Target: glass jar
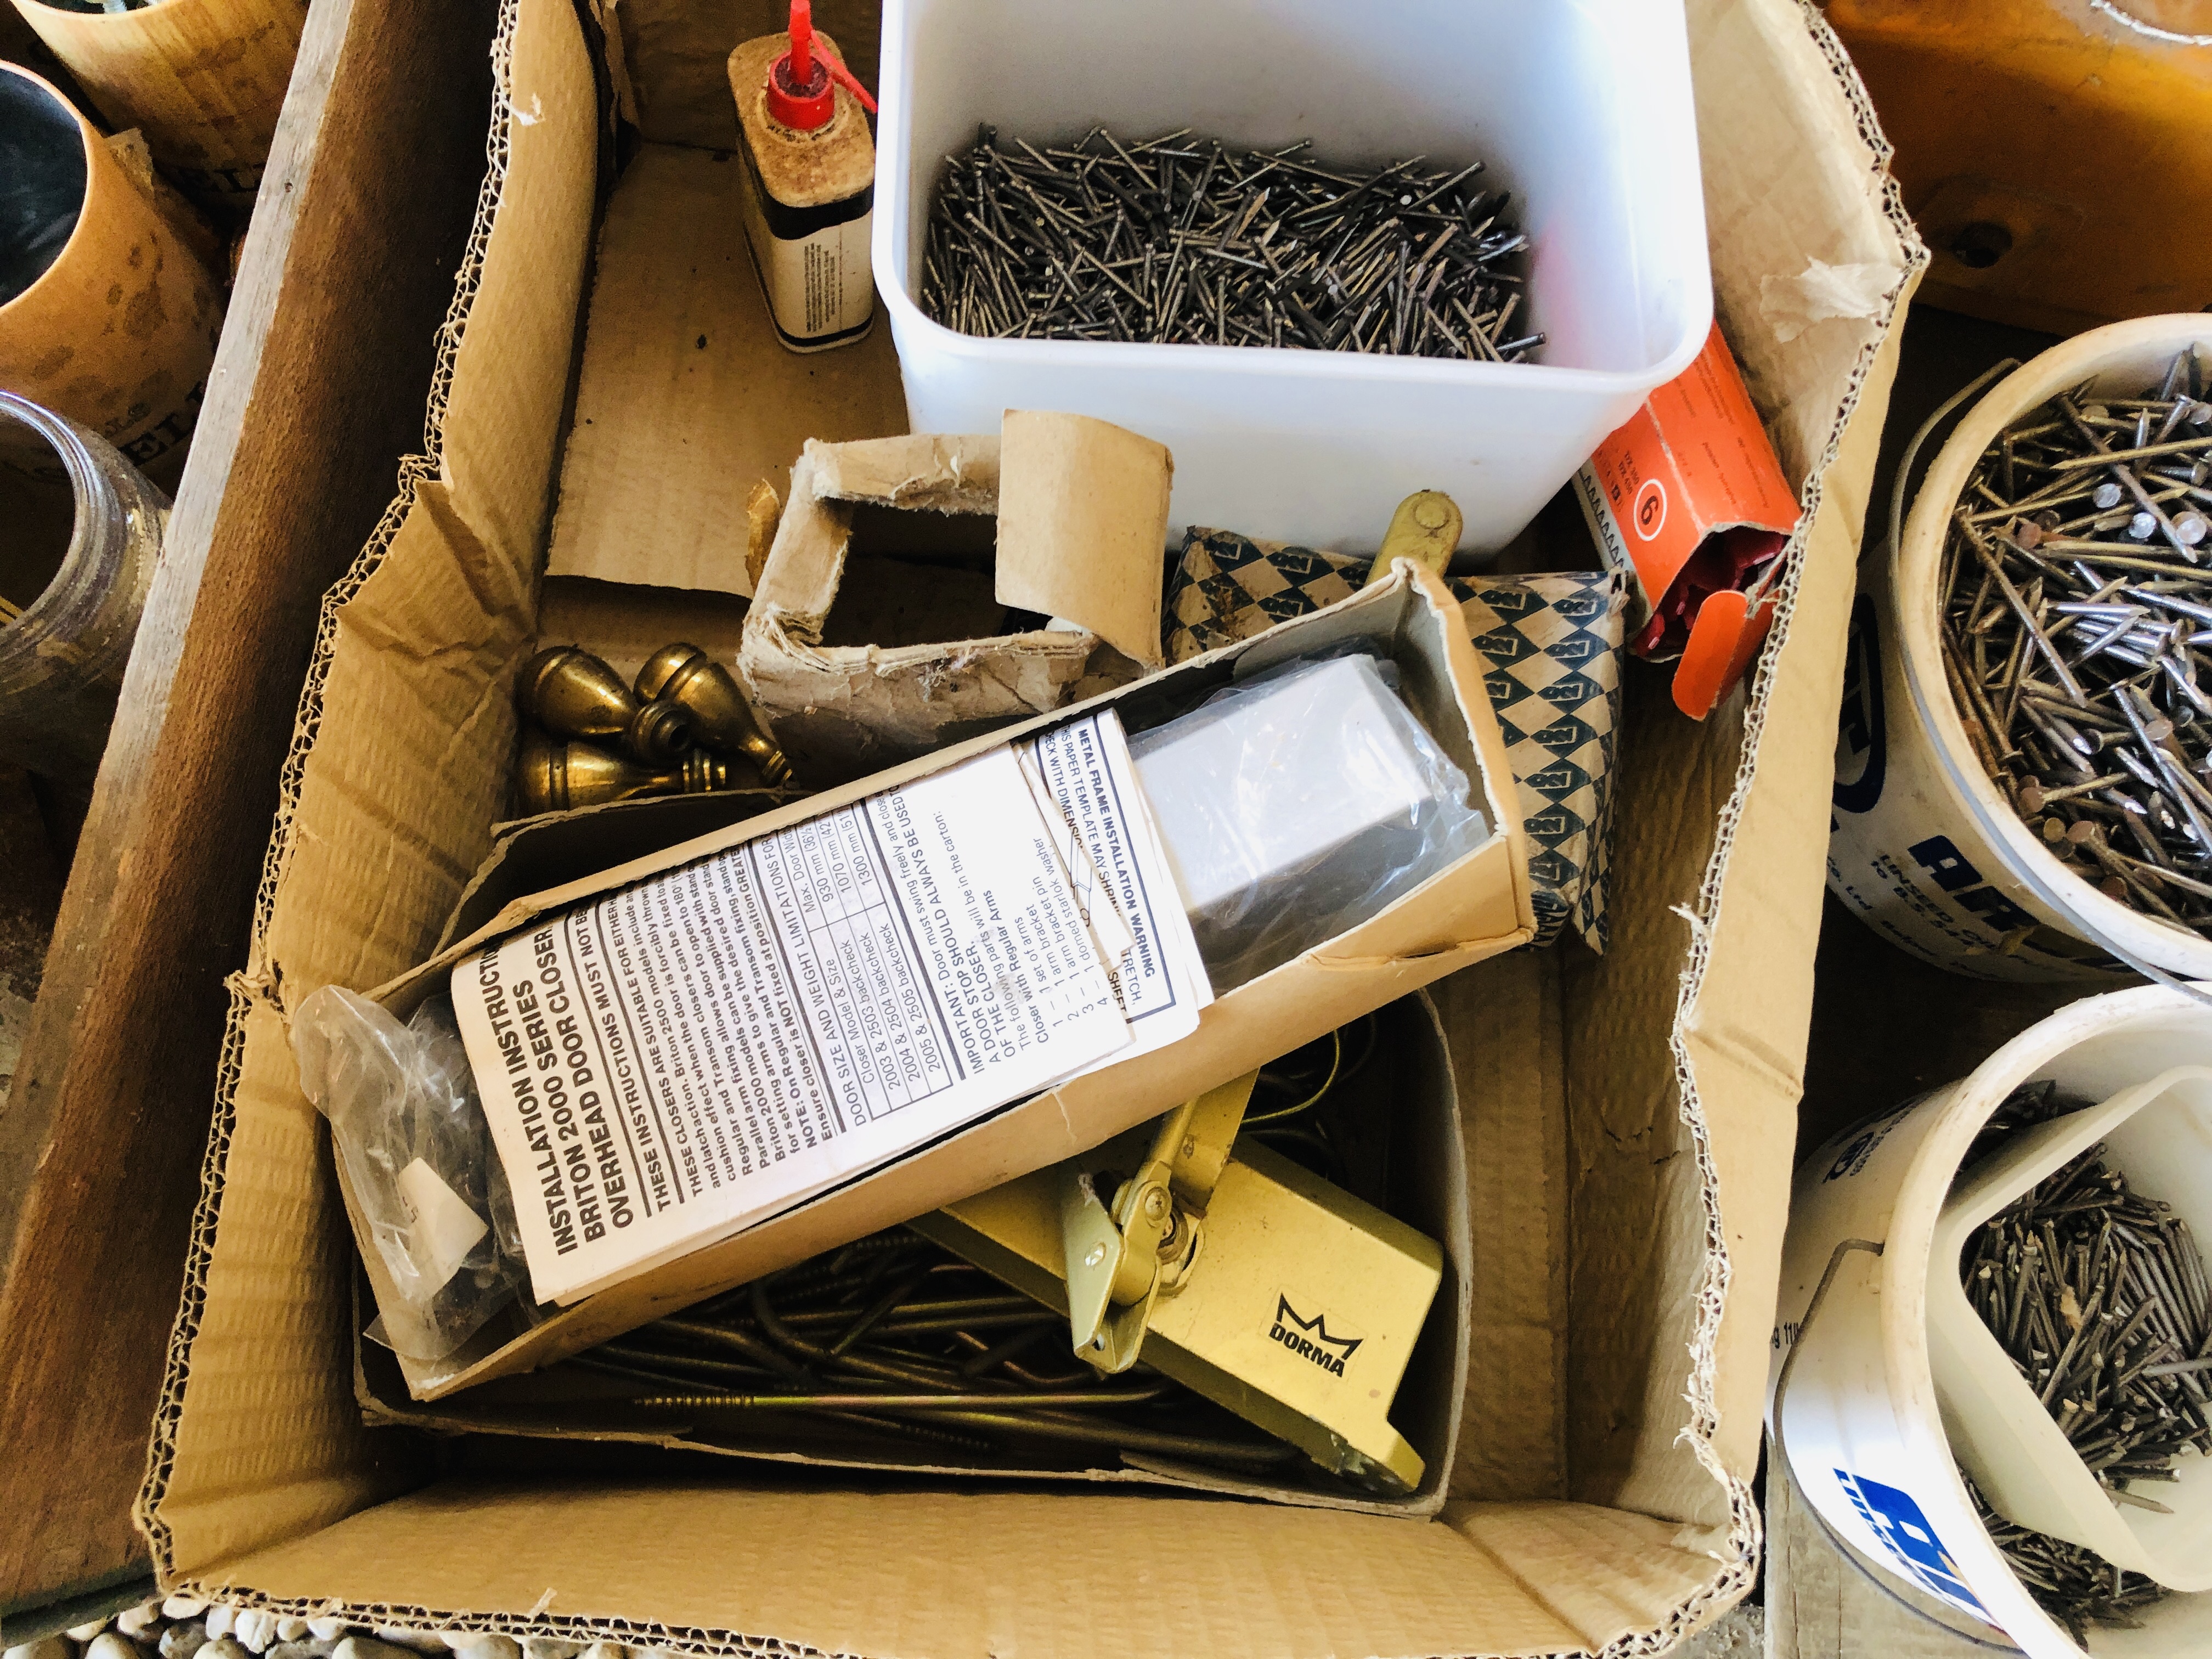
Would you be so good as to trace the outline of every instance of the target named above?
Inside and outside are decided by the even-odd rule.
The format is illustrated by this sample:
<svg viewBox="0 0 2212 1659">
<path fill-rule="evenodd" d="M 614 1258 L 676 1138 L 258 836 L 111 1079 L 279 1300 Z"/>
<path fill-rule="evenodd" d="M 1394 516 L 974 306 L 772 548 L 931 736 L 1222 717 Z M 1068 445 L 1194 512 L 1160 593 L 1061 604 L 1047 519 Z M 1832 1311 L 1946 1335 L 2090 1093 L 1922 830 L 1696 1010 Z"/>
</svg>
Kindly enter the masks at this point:
<svg viewBox="0 0 2212 1659">
<path fill-rule="evenodd" d="M 0 428 L 9 428 L 11 457 L 26 436 L 36 438 L 51 453 L 31 466 L 33 475 L 64 477 L 74 501 L 67 544 L 51 580 L 0 629 L 0 757 L 61 782 L 88 787 L 98 768 L 166 526 L 170 502 L 111 444 L 82 425 L 10 392 L 0 390 Z"/>
</svg>

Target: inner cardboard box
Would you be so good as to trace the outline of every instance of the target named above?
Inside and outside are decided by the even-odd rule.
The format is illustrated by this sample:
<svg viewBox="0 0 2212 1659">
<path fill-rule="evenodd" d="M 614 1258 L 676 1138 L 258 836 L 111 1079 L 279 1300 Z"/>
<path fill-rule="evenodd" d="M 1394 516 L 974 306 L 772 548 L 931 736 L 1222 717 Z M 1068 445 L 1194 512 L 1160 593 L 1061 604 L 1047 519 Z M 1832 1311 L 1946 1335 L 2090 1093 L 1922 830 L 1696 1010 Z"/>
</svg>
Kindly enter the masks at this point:
<svg viewBox="0 0 2212 1659">
<path fill-rule="evenodd" d="M 619 1403 L 639 1390 L 635 1382 L 572 1364 L 501 1378 L 428 1404 L 411 1399 L 404 1374 L 389 1350 L 365 1337 L 356 1343 L 356 1387 L 368 1421 L 452 1435 L 492 1434 L 617 1442 L 797 1465 L 837 1466 L 863 1471 L 1115 1482 L 1207 1489 L 1368 1512 L 1432 1515 L 1442 1507 L 1451 1466 L 1467 1360 L 1471 1252 L 1461 1121 L 1442 1028 L 1432 1000 L 1416 993 L 1347 1028 L 1346 1060 L 1364 1056 L 1328 1104 L 1344 1137 L 1347 1189 L 1439 1242 L 1446 1272 L 1390 1415 L 1426 1465 L 1416 1491 L 1399 1497 L 1366 1492 L 1301 1461 L 1260 1474 L 1234 1474 L 1159 1455 L 1122 1459 L 1109 1449 L 1010 1439 L 991 1451 L 949 1450 L 788 1413 L 708 1413 L 685 1423 L 645 1416 Z M 603 814 L 594 834 L 578 834 L 575 820 L 543 819 L 511 835 L 463 908 L 481 915 L 564 877 L 586 878 L 602 867 L 607 838 Z M 655 839 L 703 829 L 702 817 L 683 803 L 676 814 L 624 814 Z M 762 810 L 758 798 L 735 808 L 732 818 Z"/>
<path fill-rule="evenodd" d="M 1037 612 L 1018 610 L 998 602 L 994 587 L 996 569 L 994 520 L 984 514 L 915 514 L 868 503 L 855 508 L 843 580 L 824 623 L 821 643 L 826 647 L 904 647 L 997 637 L 1042 629 L 1049 619 Z"/>
<path fill-rule="evenodd" d="M 1100 1640 L 1173 1655 L 1638 1653 L 1659 1650 L 1741 1596 L 1755 1576 L 1759 1418 L 1818 923 L 1836 702 L 1860 527 L 1894 358 L 1893 325 L 1926 257 L 1895 200 L 1870 108 L 1824 22 L 1788 0 L 1691 0 L 1717 311 L 1806 513 L 1757 677 L 1701 726 L 1672 710 L 1662 672 L 1630 665 L 1608 954 L 1574 945 L 1496 957 L 1434 987 L 1459 1105 L 1471 1238 L 1471 1340 L 1445 1506 L 1433 1522 L 1131 1489 L 1027 1489 L 779 1468 L 657 1449 L 366 1425 L 352 1365 L 354 1258 L 320 1121 L 300 1092 L 285 1029 L 302 998 L 326 983 L 374 987 L 429 955 L 504 816 L 515 737 L 513 676 L 540 641 L 599 648 L 622 671 L 678 636 L 732 659 L 744 585 L 744 497 L 762 477 L 784 489 L 801 441 L 897 432 L 902 422 L 886 330 L 854 349 L 794 359 L 773 346 L 737 228 L 724 58 L 737 41 L 782 27 L 767 0 L 711 9 L 679 0 L 505 0 L 489 179 L 429 415 L 428 457 L 408 465 L 386 527 L 327 601 L 246 970 L 238 976 L 208 1173 L 140 1514 L 162 1583 L 285 1612 L 682 1649 L 893 1655 L 1091 1651 Z M 1865 315 L 1814 315 L 1823 266 L 1879 264 L 1891 280 Z M 820 16 L 872 82 L 878 23 L 871 6 L 824 3 Z M 1544 538 L 1547 514 L 1510 568 L 1590 566 L 1587 542 Z M 616 109 L 642 134 L 618 179 L 601 173 L 602 138 Z"/>
</svg>

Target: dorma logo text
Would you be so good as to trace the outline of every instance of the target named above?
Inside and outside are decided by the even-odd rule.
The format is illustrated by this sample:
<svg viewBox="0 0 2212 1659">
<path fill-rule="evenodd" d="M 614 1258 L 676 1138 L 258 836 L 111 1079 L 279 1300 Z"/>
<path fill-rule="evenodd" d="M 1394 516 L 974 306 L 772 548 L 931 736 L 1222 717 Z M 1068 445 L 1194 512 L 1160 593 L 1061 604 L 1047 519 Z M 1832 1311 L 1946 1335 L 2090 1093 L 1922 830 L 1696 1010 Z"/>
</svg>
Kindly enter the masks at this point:
<svg viewBox="0 0 2212 1659">
<path fill-rule="evenodd" d="M 1333 1336 L 1327 1330 L 1324 1314 L 1317 1313 L 1310 1320 L 1299 1316 L 1285 1295 L 1279 1292 L 1278 1310 L 1268 1336 L 1336 1376 L 1344 1376 L 1346 1363 L 1364 1339 Z"/>
</svg>

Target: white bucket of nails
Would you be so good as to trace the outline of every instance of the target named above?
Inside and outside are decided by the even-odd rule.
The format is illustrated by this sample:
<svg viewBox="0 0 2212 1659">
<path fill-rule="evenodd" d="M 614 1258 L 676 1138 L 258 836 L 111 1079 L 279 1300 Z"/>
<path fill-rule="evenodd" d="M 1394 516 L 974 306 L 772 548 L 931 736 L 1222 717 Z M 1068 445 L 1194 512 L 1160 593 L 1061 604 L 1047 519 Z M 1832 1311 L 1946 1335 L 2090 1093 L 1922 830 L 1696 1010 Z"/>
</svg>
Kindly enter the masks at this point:
<svg viewBox="0 0 2212 1659">
<path fill-rule="evenodd" d="M 2212 1370 L 2184 1348 L 2212 1347 L 2203 1245 L 2212 1239 L 2212 1008 L 2184 992 L 2155 987 L 2084 999 L 2033 1026 L 1958 1081 L 1838 1136 L 1803 1162 L 1796 1177 L 1782 1272 L 1769 1424 L 1806 1496 L 1830 1529 L 1877 1569 L 1949 1610 L 1955 1628 L 1988 1641 L 2001 1633 L 2037 1659 L 2086 1651 L 2029 1587 L 2035 1550 L 2009 1557 L 1982 1518 L 1966 1482 L 1970 1476 L 2001 1521 L 2102 1555 L 2090 1582 L 2117 1568 L 2115 1617 L 2081 1618 L 2087 1651 L 2123 1659 L 2212 1652 L 2212 1461 L 2195 1446 L 2159 1450 L 2200 1425 L 2184 1406 L 2170 1427 L 2145 1428 L 2125 1390 L 2158 1365 L 2162 1395 L 2212 1402 Z M 2087 1296 L 2060 1301 L 2053 1356 L 2014 1337 L 2026 1375 L 1990 1322 L 2030 1301 L 2022 1277 L 1984 1278 L 1978 1267 L 2044 1221 Z M 2106 1227 L 2116 1213 L 2164 1218 L 2163 1255 L 2102 1261 L 2075 1257 L 2067 1218 L 2118 1176 L 2123 1210 L 2098 1209 L 2095 1231 L 2108 1249 L 2126 1243 Z M 1993 1113 L 2026 1085 L 2046 1085 L 2080 1109 L 1976 1146 Z M 2081 1425 L 2079 1448 L 2059 1423 L 2106 1411 L 2121 1461 L 2107 1462 L 2105 1419 Z M 2014 1201 L 2049 1182 L 2025 1216 Z"/>
<path fill-rule="evenodd" d="M 2178 356 L 2196 349 L 2205 382 L 2212 383 L 2212 316 L 2192 313 L 2136 319 L 2088 331 L 2042 354 L 1996 384 L 1962 419 L 1929 467 L 1894 548 L 1869 550 L 1852 620 L 1839 732 L 1829 861 L 1829 889 L 1870 927 L 1911 953 L 1951 971 L 1987 979 L 2036 981 L 2112 979 L 2146 966 L 2187 979 L 2212 979 L 2212 939 L 2101 890 L 2089 876 L 2127 890 L 2108 866 L 2060 859 L 1990 776 L 1970 738 L 1947 677 L 1939 586 L 1953 519 L 1985 452 L 2033 410 L 2087 385 L 2086 398 L 2135 399 L 2158 387 Z M 2158 477 L 2150 488 L 2175 494 L 2174 514 L 2196 508 L 2185 479 Z M 2178 421 L 2174 437 L 2212 444 L 2212 418 Z M 2143 876 L 2130 862 L 2114 866 L 2156 893 L 2164 878 Z M 2180 566 L 2185 556 L 2160 540 L 2146 549 Z M 2212 866 L 2185 872 L 2183 878 L 2212 887 Z M 2212 573 L 2212 538 L 2202 551 Z M 2202 688 L 2212 702 L 2212 672 Z"/>
</svg>

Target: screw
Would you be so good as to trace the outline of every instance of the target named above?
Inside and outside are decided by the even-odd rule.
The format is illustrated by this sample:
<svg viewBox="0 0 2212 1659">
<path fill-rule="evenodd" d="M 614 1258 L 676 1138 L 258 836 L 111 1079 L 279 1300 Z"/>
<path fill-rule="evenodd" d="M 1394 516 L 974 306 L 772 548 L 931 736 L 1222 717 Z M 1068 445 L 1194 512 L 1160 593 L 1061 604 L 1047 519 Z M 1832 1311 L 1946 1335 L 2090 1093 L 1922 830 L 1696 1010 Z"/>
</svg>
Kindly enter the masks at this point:
<svg viewBox="0 0 2212 1659">
<path fill-rule="evenodd" d="M 1992 221 L 1977 221 L 1962 227 L 1950 243 L 1948 251 L 1960 263 L 1977 270 L 1989 268 L 2011 251 L 2014 237 L 2004 225 Z"/>
</svg>

